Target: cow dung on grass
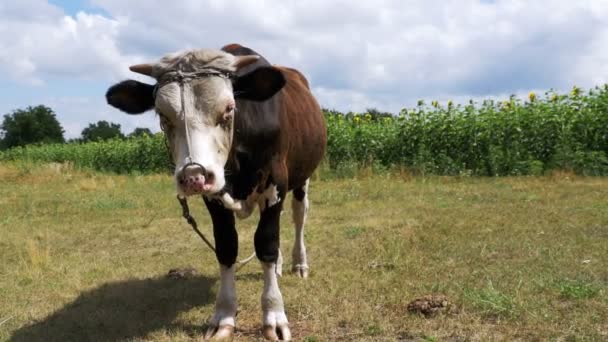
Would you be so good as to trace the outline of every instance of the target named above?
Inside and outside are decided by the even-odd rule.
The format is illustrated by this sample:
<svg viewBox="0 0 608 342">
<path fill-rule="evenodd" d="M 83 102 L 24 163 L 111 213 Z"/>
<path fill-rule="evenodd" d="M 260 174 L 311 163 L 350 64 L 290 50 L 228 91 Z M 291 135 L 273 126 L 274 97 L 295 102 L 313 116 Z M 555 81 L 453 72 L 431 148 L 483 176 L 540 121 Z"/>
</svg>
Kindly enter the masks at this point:
<svg viewBox="0 0 608 342">
<path fill-rule="evenodd" d="M 426 295 L 420 298 L 415 299 L 408 304 L 407 309 L 409 312 L 421 314 L 427 317 L 433 316 L 440 312 L 451 312 L 455 311 L 455 307 L 448 299 L 445 295 L 437 294 L 432 294 L 430 295 Z"/>
<path fill-rule="evenodd" d="M 185 279 L 190 279 L 194 277 L 198 274 L 197 270 L 191 267 L 184 267 L 186 268 L 181 268 L 171 269 L 168 273 L 166 277 L 170 279 L 176 279 L 174 280 Z"/>
</svg>

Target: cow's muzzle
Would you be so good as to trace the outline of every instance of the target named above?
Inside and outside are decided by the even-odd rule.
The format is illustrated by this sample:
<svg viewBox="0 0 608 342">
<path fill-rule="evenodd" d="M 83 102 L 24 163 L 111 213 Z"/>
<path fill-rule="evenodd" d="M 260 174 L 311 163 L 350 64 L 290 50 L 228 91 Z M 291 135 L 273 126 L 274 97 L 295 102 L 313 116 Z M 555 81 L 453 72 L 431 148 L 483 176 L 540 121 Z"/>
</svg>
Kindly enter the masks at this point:
<svg viewBox="0 0 608 342">
<path fill-rule="evenodd" d="M 179 186 L 185 195 L 187 196 L 199 194 L 206 194 L 211 192 L 214 187 L 216 178 L 213 172 L 208 170 L 200 164 L 192 162 L 187 164 L 178 172 L 176 176 Z"/>
</svg>

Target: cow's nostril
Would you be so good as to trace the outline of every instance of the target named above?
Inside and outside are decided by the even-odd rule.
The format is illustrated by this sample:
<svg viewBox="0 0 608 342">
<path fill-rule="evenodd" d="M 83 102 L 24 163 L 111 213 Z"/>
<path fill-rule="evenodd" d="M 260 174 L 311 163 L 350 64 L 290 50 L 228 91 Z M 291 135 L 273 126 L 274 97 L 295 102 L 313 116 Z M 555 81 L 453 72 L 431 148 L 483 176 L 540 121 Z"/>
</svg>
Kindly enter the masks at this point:
<svg viewBox="0 0 608 342">
<path fill-rule="evenodd" d="M 204 182 L 210 184 L 214 183 L 215 177 L 213 172 L 209 171 L 206 174 L 206 182 Z"/>
</svg>

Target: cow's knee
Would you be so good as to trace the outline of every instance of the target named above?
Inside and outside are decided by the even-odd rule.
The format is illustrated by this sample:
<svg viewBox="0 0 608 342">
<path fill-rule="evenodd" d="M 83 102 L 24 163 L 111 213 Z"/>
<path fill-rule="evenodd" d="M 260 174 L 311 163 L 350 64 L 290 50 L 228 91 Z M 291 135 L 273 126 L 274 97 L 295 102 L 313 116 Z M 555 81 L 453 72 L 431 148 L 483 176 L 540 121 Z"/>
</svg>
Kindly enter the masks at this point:
<svg viewBox="0 0 608 342">
<path fill-rule="evenodd" d="M 238 236 L 235 229 L 224 233 L 222 233 L 223 237 L 218 239 L 218 234 L 214 234 L 216 242 L 216 257 L 219 263 L 224 266 L 230 267 L 236 263 L 238 252 Z"/>
<path fill-rule="evenodd" d="M 267 208 L 262 212 L 259 224 L 254 236 L 254 243 L 256 254 L 259 260 L 266 263 L 274 263 L 278 260 L 280 243 L 279 230 L 280 225 L 279 220 L 281 209 L 280 204 Z"/>
<path fill-rule="evenodd" d="M 273 263 L 277 262 L 279 256 L 280 238 L 279 232 L 280 228 L 280 216 L 285 192 L 280 190 L 281 187 L 271 184 L 259 198 L 260 220 L 254 238 L 254 244 L 257 256 L 260 261 L 267 263 Z"/>
</svg>

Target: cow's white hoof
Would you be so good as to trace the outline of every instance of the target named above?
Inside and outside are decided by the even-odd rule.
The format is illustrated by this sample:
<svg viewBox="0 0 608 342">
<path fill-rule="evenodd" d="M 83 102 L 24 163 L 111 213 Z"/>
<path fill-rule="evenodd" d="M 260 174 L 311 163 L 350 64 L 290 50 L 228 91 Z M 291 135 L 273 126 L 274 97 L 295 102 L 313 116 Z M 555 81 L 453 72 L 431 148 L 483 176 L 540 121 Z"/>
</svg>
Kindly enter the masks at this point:
<svg viewBox="0 0 608 342">
<path fill-rule="evenodd" d="M 291 340 L 291 335 L 286 315 L 283 309 L 279 309 L 273 310 L 268 310 L 264 312 L 263 327 L 263 336 L 267 339 L 273 341 L 287 341 Z"/>
<path fill-rule="evenodd" d="M 232 341 L 234 337 L 234 326 L 228 325 L 224 325 L 220 326 L 210 326 L 207 330 L 205 334 L 205 340 L 214 341 Z"/>
<path fill-rule="evenodd" d="M 287 323 L 275 326 L 269 325 L 265 325 L 263 328 L 263 335 L 265 339 L 272 341 L 291 341 L 291 334 Z"/>
<path fill-rule="evenodd" d="M 208 327 L 205 334 L 205 340 L 218 341 L 230 341 L 233 339 L 234 333 L 235 320 L 236 312 L 232 311 L 218 310 L 214 315 L 208 322 Z"/>
<path fill-rule="evenodd" d="M 308 278 L 309 273 L 309 269 L 308 265 L 304 264 L 294 264 L 292 267 L 292 271 L 297 277 L 304 278 Z"/>
</svg>

